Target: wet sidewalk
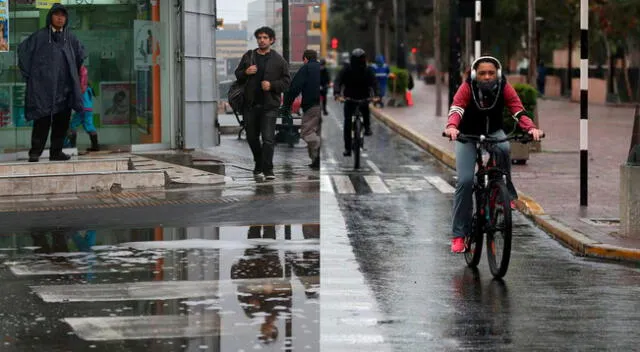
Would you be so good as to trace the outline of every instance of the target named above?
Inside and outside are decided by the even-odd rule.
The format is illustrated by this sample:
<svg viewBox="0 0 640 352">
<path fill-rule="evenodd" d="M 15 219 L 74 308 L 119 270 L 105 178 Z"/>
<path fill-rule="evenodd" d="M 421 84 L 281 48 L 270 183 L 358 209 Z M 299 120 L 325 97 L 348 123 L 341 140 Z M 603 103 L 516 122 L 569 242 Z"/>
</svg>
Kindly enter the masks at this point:
<svg viewBox="0 0 640 352">
<path fill-rule="evenodd" d="M 617 107 L 598 105 L 589 105 L 589 152 L 588 207 L 580 207 L 579 104 L 563 101 L 539 99 L 538 103 L 539 127 L 545 131 L 546 137 L 542 142 L 542 152 L 531 153 L 526 165 L 513 165 L 512 171 L 514 182 L 521 196 L 518 205 L 519 210 L 528 215 L 551 235 L 573 249 L 577 254 L 602 258 L 640 261 L 640 239 L 625 238 L 619 234 L 619 166 L 626 160 L 633 126 L 634 109 L 630 107 Z M 448 107 L 448 93 L 445 86 L 442 92 L 442 116 L 435 116 L 435 87 L 419 82 L 413 90 L 414 106 L 405 108 L 372 109 L 374 116 L 398 132 L 432 153 L 447 165 L 455 167 L 454 145 L 440 135 L 446 126 Z"/>
</svg>

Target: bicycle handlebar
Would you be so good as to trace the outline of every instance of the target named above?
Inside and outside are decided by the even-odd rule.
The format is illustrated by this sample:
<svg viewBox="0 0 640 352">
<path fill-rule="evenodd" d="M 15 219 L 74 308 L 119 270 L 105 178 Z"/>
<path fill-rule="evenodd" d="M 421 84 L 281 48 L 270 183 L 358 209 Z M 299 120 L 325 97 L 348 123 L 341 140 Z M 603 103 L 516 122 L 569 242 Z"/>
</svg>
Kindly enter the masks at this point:
<svg viewBox="0 0 640 352">
<path fill-rule="evenodd" d="M 491 137 L 483 135 L 477 135 L 465 134 L 459 133 L 456 139 L 462 143 L 471 142 L 481 142 L 491 144 L 496 144 L 512 140 L 518 141 L 522 143 L 528 143 L 533 141 L 533 137 L 529 134 L 516 134 L 508 136 L 504 138 L 499 138 Z M 444 137 L 451 138 L 443 131 L 442 136 Z M 539 138 L 544 138 L 545 134 L 543 133 Z"/>
<path fill-rule="evenodd" d="M 372 97 L 367 98 L 363 99 L 355 99 L 347 97 L 341 97 L 340 100 L 345 101 L 355 102 L 356 103 L 361 104 L 370 102 L 374 100 L 374 98 Z"/>
</svg>

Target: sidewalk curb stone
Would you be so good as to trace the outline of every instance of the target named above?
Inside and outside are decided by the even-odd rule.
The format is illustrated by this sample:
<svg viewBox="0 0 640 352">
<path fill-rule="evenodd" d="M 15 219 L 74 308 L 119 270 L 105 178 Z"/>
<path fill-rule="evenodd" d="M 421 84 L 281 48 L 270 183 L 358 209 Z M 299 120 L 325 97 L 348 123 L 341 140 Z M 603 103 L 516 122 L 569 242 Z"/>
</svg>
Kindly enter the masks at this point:
<svg viewBox="0 0 640 352">
<path fill-rule="evenodd" d="M 640 249 L 635 249 L 609 245 L 600 243 L 591 239 L 587 236 L 574 230 L 544 213 L 542 206 L 529 196 L 518 191 L 519 198 L 516 202 L 517 209 L 529 218 L 552 237 L 558 240 L 573 251 L 576 255 L 606 259 L 640 262 Z M 433 155 L 450 168 L 455 169 L 455 155 L 440 148 L 425 137 L 411 130 L 399 123 L 392 117 L 378 108 L 370 107 L 372 115 L 393 130 Z"/>
</svg>

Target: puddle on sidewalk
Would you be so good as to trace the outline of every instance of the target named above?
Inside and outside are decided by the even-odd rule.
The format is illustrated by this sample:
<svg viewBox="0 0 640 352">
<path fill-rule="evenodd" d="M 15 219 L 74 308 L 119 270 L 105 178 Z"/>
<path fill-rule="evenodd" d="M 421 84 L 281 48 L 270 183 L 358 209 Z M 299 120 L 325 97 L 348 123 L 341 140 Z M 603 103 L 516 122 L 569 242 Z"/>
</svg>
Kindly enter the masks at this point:
<svg viewBox="0 0 640 352">
<path fill-rule="evenodd" d="M 3 294 L 0 298 L 0 329 L 3 333 L 2 351 L 42 350 L 53 351 L 232 351 L 261 349 L 279 351 L 319 351 L 319 303 L 320 229 L 318 224 L 294 224 L 232 227 L 145 228 L 122 230 L 89 229 L 81 231 L 61 229 L 35 229 L 30 232 L 0 236 L 0 279 L 3 283 Z"/>
</svg>

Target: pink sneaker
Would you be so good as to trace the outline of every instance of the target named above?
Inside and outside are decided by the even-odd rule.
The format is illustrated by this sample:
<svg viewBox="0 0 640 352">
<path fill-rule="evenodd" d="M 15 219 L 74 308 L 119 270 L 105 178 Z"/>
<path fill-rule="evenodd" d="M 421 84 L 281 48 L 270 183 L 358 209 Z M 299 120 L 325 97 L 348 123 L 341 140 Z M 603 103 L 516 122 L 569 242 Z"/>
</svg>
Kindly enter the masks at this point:
<svg viewBox="0 0 640 352">
<path fill-rule="evenodd" d="M 464 238 L 462 237 L 456 237 L 452 239 L 451 246 L 451 251 L 454 253 L 464 253 L 465 251 L 465 247 Z"/>
<path fill-rule="evenodd" d="M 515 210 L 516 208 L 516 204 L 514 200 L 510 201 L 510 206 L 512 210 Z"/>
</svg>

